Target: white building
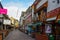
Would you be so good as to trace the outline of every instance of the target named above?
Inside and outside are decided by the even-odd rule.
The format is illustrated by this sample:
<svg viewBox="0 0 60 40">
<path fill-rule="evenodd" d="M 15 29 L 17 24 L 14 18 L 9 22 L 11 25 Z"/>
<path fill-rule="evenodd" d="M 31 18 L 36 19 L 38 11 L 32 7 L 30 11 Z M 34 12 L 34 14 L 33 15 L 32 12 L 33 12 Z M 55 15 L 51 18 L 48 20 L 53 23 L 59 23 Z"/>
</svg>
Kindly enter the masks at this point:
<svg viewBox="0 0 60 40">
<path fill-rule="evenodd" d="M 60 0 L 48 0 L 48 5 L 47 12 L 48 12 L 55 9 L 60 7 Z"/>
</svg>

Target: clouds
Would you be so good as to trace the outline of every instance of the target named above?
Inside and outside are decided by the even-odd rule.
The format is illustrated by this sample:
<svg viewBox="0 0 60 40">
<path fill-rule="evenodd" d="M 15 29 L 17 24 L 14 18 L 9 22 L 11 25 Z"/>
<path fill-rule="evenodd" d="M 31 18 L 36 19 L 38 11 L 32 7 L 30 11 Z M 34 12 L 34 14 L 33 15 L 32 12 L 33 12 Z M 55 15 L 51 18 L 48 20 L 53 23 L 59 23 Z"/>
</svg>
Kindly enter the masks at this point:
<svg viewBox="0 0 60 40">
<path fill-rule="evenodd" d="M 20 15 L 21 17 L 21 12 L 26 10 L 30 5 L 33 5 L 31 4 L 35 1 L 33 0 L 2 0 L 2 3 L 3 7 L 8 9 L 8 14 L 11 18 L 11 16 L 17 19 L 19 19 Z M 18 13 L 17 15 L 17 10 L 19 10 Z"/>
<path fill-rule="evenodd" d="M 11 16 L 15 18 L 16 16 L 17 10 L 18 8 L 14 6 L 9 6 L 11 7 L 3 7 L 5 8 L 9 11 L 7 12 L 10 17 L 11 17 Z"/>
<path fill-rule="evenodd" d="M 21 15 L 21 11 L 25 11 L 26 9 L 25 8 L 21 8 L 21 9 L 17 7 L 13 6 L 8 6 L 10 7 L 3 7 L 9 10 L 7 11 L 9 12 L 7 12 L 10 18 L 11 17 L 12 17 L 19 20 L 19 19 Z"/>
<path fill-rule="evenodd" d="M 2 0 L 0 0 L 0 1 L 1 1 Z"/>
</svg>

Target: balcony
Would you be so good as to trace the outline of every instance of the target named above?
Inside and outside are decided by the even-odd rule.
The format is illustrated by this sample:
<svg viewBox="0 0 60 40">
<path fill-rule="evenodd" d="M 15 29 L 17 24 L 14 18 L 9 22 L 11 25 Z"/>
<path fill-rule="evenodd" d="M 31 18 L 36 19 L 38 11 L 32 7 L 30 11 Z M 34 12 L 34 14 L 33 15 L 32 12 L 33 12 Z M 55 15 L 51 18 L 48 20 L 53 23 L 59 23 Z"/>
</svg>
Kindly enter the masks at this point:
<svg viewBox="0 0 60 40">
<path fill-rule="evenodd" d="M 37 4 L 36 9 L 37 9 L 42 6 L 46 1 L 47 3 L 47 0 L 42 0 Z"/>
</svg>

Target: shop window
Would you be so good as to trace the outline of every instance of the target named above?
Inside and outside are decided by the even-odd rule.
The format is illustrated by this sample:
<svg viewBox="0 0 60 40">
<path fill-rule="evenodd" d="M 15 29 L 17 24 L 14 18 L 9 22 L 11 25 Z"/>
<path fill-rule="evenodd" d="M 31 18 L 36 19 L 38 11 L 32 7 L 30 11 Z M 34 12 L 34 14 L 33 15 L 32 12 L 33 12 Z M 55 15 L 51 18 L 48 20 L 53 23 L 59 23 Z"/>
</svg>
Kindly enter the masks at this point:
<svg viewBox="0 0 60 40">
<path fill-rule="evenodd" d="M 39 32 L 39 26 L 37 24 L 36 31 L 37 32 Z"/>
<path fill-rule="evenodd" d="M 2 25 L 2 22 L 0 22 L 0 25 Z"/>
<path fill-rule="evenodd" d="M 55 1 L 51 1 L 54 3 L 55 3 Z"/>
<path fill-rule="evenodd" d="M 37 33 L 40 34 L 42 33 L 42 31 L 39 25 L 37 25 L 36 30 Z"/>
<path fill-rule="evenodd" d="M 60 24 L 60 20 L 58 20 L 58 24 Z"/>
<path fill-rule="evenodd" d="M 38 12 L 38 16 L 39 15 L 42 13 Z"/>
<path fill-rule="evenodd" d="M 56 28 L 56 24 L 52 24 L 52 33 L 55 34 L 56 32 L 55 33 Z"/>
<path fill-rule="evenodd" d="M 45 27 L 45 31 L 48 35 L 48 33 L 52 33 L 52 25 L 48 24 L 46 24 Z"/>
<path fill-rule="evenodd" d="M 58 5 L 60 3 L 59 0 L 57 0 Z"/>
<path fill-rule="evenodd" d="M 38 20 L 40 20 L 40 18 L 41 12 L 38 12 Z"/>
<path fill-rule="evenodd" d="M 47 12 L 47 8 L 43 8 L 45 9 L 42 11 Z"/>
</svg>

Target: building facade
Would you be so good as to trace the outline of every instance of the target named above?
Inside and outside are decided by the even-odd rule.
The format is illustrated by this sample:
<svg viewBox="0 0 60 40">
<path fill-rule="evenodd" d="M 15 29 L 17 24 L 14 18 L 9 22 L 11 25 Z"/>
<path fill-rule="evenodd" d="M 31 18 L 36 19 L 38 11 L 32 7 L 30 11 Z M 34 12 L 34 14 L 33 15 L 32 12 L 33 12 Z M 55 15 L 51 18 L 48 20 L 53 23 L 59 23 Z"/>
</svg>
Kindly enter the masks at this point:
<svg viewBox="0 0 60 40">
<path fill-rule="evenodd" d="M 25 28 L 24 26 L 25 24 L 25 20 L 26 12 L 22 11 L 19 24 L 20 24 L 20 30 L 24 32 Z"/>
<path fill-rule="evenodd" d="M 30 6 L 32 7 L 29 7 L 26 11 L 26 15 L 24 17 L 24 22 L 25 30 L 26 28 L 29 29 L 29 28 L 26 27 L 29 26 L 30 26 L 33 31 L 32 33 L 36 38 L 38 40 L 55 40 L 56 37 L 56 40 L 59 39 L 58 36 L 55 35 L 60 35 L 60 29 L 59 31 L 60 26 L 59 28 L 60 24 L 60 0 L 35 0 L 35 2 Z M 51 36 L 53 37 L 50 37 Z"/>
<path fill-rule="evenodd" d="M 47 35 L 45 35 L 46 14 L 47 15 L 48 0 L 37 0 L 34 2 L 34 4 L 33 4 L 35 8 L 34 8 L 34 14 L 35 14 L 35 17 L 37 20 L 36 20 L 35 25 L 37 27 L 35 28 L 36 31 L 35 31 L 36 34 L 35 34 L 35 36 L 37 40 L 40 40 L 41 39 L 41 40 L 44 40 L 45 39 L 45 40 L 48 40 L 48 38 Z M 42 36 L 45 35 L 45 38 Z M 40 39 L 39 37 L 41 37 Z M 38 34 L 39 34 L 39 35 Z M 40 34 L 41 34 L 41 35 Z M 40 36 L 39 35 L 40 35 Z"/>
<path fill-rule="evenodd" d="M 60 33 L 59 27 L 60 25 L 59 21 L 60 17 L 59 14 L 60 16 L 60 0 L 50 0 L 52 1 L 48 0 L 48 4 L 47 13 L 47 20 L 46 18 L 47 24 L 48 22 L 51 26 L 50 25 L 51 29 L 52 33 L 51 31 L 52 35 L 54 35 L 56 40 L 58 40 L 59 39 L 60 40 L 59 37 L 55 35 L 59 35 Z"/>
</svg>

